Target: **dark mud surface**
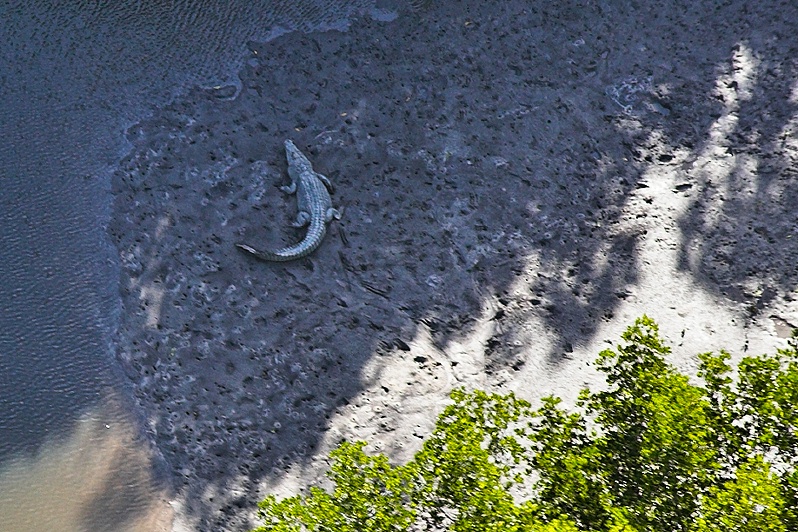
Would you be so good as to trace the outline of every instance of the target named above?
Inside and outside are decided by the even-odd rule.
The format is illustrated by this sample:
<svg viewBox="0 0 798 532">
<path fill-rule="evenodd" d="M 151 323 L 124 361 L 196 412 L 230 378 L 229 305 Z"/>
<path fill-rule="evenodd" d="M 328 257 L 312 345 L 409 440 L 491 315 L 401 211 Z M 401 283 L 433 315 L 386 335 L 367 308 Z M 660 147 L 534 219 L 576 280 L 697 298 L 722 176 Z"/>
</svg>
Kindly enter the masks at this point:
<svg viewBox="0 0 798 532">
<path fill-rule="evenodd" d="M 196 90 L 127 132 L 133 148 L 114 180 L 115 207 L 110 232 L 121 254 L 124 313 L 119 338 L 121 363 L 132 380 L 158 446 L 175 473 L 183 520 L 200 530 L 240 530 L 248 527 L 255 502 L 273 487 L 316 477 L 324 468 L 318 456 L 341 437 L 367 437 L 399 460 L 417 448 L 447 391 L 458 385 L 520 390 L 528 396 L 575 393 L 589 378 L 584 365 L 638 315 L 648 311 L 674 340 L 677 363 L 690 367 L 698 348 L 761 349 L 775 347 L 798 320 L 795 292 L 798 279 L 798 205 L 796 110 L 798 103 L 798 9 L 792 2 L 639 2 L 625 10 L 606 2 L 461 2 L 442 2 L 388 23 L 360 19 L 346 32 L 292 33 L 265 44 L 250 44 L 251 58 L 240 76 L 244 89 Z M 278 190 L 288 180 L 282 143 L 290 137 L 335 185 L 333 203 L 344 211 L 343 220 L 332 223 L 322 246 L 311 257 L 283 265 L 257 262 L 233 248 L 241 239 L 269 250 L 298 241 L 304 233 L 289 226 L 296 214 L 295 199 Z"/>
</svg>

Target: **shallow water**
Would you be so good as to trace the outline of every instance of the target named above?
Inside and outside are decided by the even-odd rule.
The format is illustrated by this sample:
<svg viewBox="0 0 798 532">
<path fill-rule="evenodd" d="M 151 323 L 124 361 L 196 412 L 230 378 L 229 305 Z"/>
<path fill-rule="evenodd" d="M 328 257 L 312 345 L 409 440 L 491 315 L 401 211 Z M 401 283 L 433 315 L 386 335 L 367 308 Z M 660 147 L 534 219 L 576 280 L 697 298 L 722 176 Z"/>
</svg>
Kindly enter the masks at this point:
<svg viewBox="0 0 798 532">
<path fill-rule="evenodd" d="M 142 440 L 135 422 L 112 396 L 107 396 L 101 405 L 87 411 L 72 422 L 68 432 L 45 440 L 33 455 L 21 455 L 6 460 L 0 468 L 0 530 L 11 532 L 54 530 L 69 532 L 102 530 L 164 532 L 171 529 L 173 510 L 169 503 L 168 478 L 153 473 L 152 458 L 147 442 Z"/>
<path fill-rule="evenodd" d="M 169 482 L 152 473 L 152 456 L 142 435 L 146 426 L 128 398 L 130 385 L 116 365 L 113 340 L 119 306 L 117 254 L 104 234 L 110 206 L 110 174 L 126 148 L 124 129 L 183 91 L 195 85 L 236 84 L 235 73 L 247 56 L 247 41 L 266 40 L 287 31 L 344 28 L 346 16 L 374 4 L 366 0 L 333 1 L 284 1 L 250 2 L 93 3 L 20 2 L 0 7 L 0 34 L 4 35 L 0 68 L 0 328 L 0 530 L 156 530 L 168 509 L 162 501 Z M 63 511 L 39 512 L 44 507 Z"/>
</svg>

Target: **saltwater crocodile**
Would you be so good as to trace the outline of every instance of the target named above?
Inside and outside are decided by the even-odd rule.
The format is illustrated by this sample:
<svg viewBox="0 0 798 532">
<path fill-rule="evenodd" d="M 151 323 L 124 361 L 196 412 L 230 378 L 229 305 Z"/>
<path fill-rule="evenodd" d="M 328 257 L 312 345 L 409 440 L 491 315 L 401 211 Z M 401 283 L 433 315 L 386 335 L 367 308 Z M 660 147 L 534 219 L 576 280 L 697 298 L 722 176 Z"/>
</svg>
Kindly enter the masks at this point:
<svg viewBox="0 0 798 532">
<path fill-rule="evenodd" d="M 281 190 L 290 194 L 296 193 L 298 212 L 296 220 L 291 226 L 300 227 L 308 225 L 308 230 L 304 240 L 294 245 L 274 251 L 261 251 L 243 243 L 235 244 L 238 248 L 262 260 L 269 261 L 288 261 L 301 258 L 313 252 L 321 243 L 326 232 L 326 226 L 333 218 L 340 219 L 341 215 L 339 211 L 333 208 L 328 188 L 332 190 L 332 185 L 327 177 L 314 171 L 310 162 L 299 150 L 291 140 L 286 140 L 285 145 L 289 176 L 293 179 L 290 185 L 281 187 Z"/>
</svg>

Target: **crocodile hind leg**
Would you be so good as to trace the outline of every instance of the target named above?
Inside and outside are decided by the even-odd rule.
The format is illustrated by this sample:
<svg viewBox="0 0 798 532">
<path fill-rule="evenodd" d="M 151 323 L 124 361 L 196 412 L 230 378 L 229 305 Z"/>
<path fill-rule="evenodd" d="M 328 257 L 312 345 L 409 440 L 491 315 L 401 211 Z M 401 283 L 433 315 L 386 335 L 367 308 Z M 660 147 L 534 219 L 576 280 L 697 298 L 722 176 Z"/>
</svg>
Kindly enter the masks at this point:
<svg viewBox="0 0 798 532">
<path fill-rule="evenodd" d="M 325 214 L 325 222 L 330 222 L 333 218 L 337 220 L 341 220 L 342 214 L 339 210 L 334 208 L 329 208 Z"/>
<path fill-rule="evenodd" d="M 311 216 L 307 211 L 299 211 L 297 215 L 296 220 L 291 225 L 294 227 L 298 228 L 306 226 L 310 222 Z"/>
</svg>

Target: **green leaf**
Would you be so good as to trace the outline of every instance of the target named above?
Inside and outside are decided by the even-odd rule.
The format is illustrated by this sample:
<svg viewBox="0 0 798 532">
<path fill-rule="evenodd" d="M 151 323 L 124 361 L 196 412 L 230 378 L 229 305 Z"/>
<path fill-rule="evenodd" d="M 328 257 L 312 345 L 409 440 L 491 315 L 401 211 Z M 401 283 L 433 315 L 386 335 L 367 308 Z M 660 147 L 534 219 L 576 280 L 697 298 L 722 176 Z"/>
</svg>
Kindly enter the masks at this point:
<svg viewBox="0 0 798 532">
<path fill-rule="evenodd" d="M 733 479 L 717 487 L 713 487 L 703 501 L 701 515 L 696 521 L 695 532 L 782 532 L 787 530 L 784 520 L 785 501 L 779 479 L 771 471 L 770 467 L 761 456 L 754 456 L 738 468 Z"/>
</svg>

